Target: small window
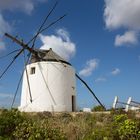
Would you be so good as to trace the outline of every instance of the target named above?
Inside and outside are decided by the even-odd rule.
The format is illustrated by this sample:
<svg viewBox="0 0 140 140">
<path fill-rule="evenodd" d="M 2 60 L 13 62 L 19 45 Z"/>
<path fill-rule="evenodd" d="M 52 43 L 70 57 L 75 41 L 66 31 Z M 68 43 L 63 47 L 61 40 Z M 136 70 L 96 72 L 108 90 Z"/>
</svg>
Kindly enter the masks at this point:
<svg viewBox="0 0 140 140">
<path fill-rule="evenodd" d="M 35 67 L 32 67 L 30 73 L 31 74 L 35 74 Z"/>
</svg>

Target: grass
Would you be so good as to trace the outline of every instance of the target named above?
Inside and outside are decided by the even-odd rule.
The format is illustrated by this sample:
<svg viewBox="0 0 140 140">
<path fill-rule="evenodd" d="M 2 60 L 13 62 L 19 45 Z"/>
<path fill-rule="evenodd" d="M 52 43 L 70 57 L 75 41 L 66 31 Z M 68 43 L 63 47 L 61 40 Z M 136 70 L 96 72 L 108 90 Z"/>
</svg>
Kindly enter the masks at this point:
<svg viewBox="0 0 140 140">
<path fill-rule="evenodd" d="M 85 113 L 81 112 L 77 113 L 57 113 L 53 114 L 49 112 L 35 113 L 27 113 L 19 112 L 19 111 L 15 109 L 9 110 L 5 110 L 1 109 L 0 112 L 0 139 L 14 140 L 16 139 L 25 140 L 23 139 L 36 140 L 43 140 L 47 139 L 52 140 L 130 140 L 139 140 L 140 138 L 140 122 L 139 118 L 135 117 L 135 113 L 134 112 L 130 112 L 126 113 L 122 111 L 111 111 L 111 113 Z"/>
</svg>

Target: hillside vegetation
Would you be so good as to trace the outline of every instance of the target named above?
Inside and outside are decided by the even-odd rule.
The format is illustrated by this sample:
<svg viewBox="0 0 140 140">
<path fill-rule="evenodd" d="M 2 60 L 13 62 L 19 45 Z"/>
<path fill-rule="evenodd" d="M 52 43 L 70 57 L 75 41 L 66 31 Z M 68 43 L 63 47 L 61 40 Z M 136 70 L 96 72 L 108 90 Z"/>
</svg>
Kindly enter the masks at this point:
<svg viewBox="0 0 140 140">
<path fill-rule="evenodd" d="M 49 112 L 37 113 L 22 113 L 15 109 L 9 110 L 2 109 L 0 112 L 0 140 L 140 140 L 140 119 L 136 117 L 134 116 L 136 116 L 134 112 L 125 113 L 122 111 L 116 111 L 118 112 L 113 111 L 109 114 L 99 113 L 82 113 L 84 112 L 78 113 L 65 113 L 53 114 Z"/>
</svg>

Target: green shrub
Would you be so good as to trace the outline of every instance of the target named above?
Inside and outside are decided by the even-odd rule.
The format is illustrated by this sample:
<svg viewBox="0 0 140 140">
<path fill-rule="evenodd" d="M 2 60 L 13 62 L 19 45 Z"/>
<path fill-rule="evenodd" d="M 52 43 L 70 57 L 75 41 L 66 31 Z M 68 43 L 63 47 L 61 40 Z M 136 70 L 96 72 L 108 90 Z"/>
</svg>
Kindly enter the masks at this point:
<svg viewBox="0 0 140 140">
<path fill-rule="evenodd" d="M 9 111 L 7 110 L 3 110 L 0 115 L 0 135 L 1 137 L 5 137 L 9 136 L 7 137 L 12 137 L 12 132 L 15 130 L 16 126 L 24 120 L 24 116 L 22 115 L 21 114 L 18 110 L 14 109 L 13 109 Z"/>
<path fill-rule="evenodd" d="M 99 105 L 94 107 L 93 107 L 92 111 L 105 111 L 105 107 L 104 109 L 103 107 Z"/>
<path fill-rule="evenodd" d="M 137 125 L 137 122 L 136 122 L 132 120 L 128 119 L 124 121 L 118 129 L 119 136 L 121 139 L 122 140 L 139 140 L 140 138 L 140 130 Z"/>
<path fill-rule="evenodd" d="M 55 128 L 51 127 L 49 123 L 48 124 L 48 120 L 43 120 L 39 122 L 37 122 L 30 120 L 25 120 L 25 121 L 19 124 L 16 128 L 16 129 L 13 134 L 15 138 L 21 139 L 38 140 L 50 139 L 53 140 L 63 140 L 65 139 L 65 135 L 63 133 L 59 128 Z"/>
<path fill-rule="evenodd" d="M 115 115 L 114 118 L 114 123 L 113 121 L 114 129 L 118 130 L 117 131 L 118 139 L 120 138 L 122 140 L 139 140 L 140 138 L 140 129 L 139 125 L 140 127 L 139 123 L 140 124 L 138 120 L 137 122 L 134 118 L 133 120 L 128 118 L 128 114 L 122 114 L 118 115 Z"/>
<path fill-rule="evenodd" d="M 121 114 L 119 115 L 115 115 L 114 117 L 114 121 L 116 124 L 117 125 L 123 122 L 128 118 L 126 114 Z"/>
</svg>

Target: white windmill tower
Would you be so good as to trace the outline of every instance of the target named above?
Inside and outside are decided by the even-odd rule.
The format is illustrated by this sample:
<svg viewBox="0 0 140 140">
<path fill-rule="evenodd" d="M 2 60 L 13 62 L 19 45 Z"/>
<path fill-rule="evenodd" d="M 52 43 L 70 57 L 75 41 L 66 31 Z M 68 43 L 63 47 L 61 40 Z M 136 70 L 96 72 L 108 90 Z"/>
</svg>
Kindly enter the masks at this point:
<svg viewBox="0 0 140 140">
<path fill-rule="evenodd" d="M 75 89 L 76 85 L 75 78 L 75 71 L 71 64 L 66 61 L 55 53 L 51 48 L 50 50 L 46 51 L 38 51 L 39 54 L 40 52 L 40 58 L 38 58 L 34 55 L 32 55 L 30 64 L 27 65 L 27 74 L 25 69 L 23 79 L 22 90 L 21 99 L 21 103 L 19 108 L 21 111 L 30 112 L 51 111 L 59 112 L 66 111 L 75 111 L 76 109 L 76 93 Z M 32 103 L 30 100 L 32 97 Z M 28 84 L 28 79 L 29 81 L 30 84 Z"/>
</svg>

